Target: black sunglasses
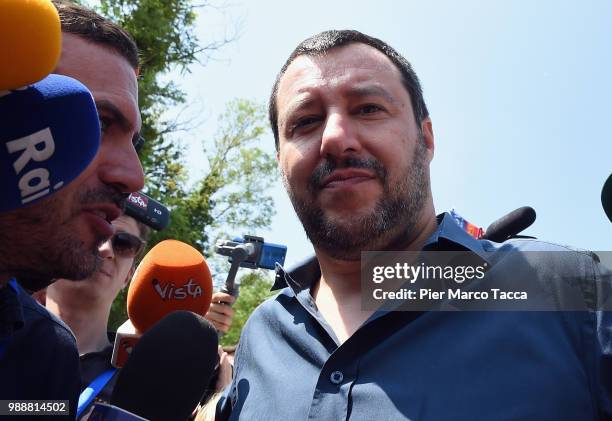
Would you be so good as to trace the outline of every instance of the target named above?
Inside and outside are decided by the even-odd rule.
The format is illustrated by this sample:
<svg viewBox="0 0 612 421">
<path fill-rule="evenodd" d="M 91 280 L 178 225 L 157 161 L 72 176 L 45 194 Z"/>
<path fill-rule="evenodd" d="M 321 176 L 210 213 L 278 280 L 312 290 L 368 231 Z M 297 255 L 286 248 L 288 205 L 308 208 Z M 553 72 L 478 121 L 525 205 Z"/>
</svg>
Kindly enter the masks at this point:
<svg viewBox="0 0 612 421">
<path fill-rule="evenodd" d="M 127 257 L 131 258 L 137 256 L 144 248 L 145 242 L 138 237 L 128 233 L 122 232 L 114 234 L 111 238 L 111 243 L 115 254 L 123 257 Z"/>
</svg>

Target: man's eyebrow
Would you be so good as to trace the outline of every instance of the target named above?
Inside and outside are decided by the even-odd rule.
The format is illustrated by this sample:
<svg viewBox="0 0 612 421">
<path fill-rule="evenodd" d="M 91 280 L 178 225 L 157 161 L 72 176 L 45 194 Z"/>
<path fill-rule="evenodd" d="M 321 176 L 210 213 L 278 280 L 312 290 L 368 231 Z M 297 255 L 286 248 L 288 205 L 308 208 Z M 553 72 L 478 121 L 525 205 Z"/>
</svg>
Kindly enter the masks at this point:
<svg viewBox="0 0 612 421">
<path fill-rule="evenodd" d="M 379 86 L 375 85 L 364 86 L 352 87 L 347 94 L 347 96 L 355 98 L 359 98 L 371 96 L 376 96 L 381 97 L 389 102 L 394 104 L 398 102 L 396 98 L 383 88 Z"/>
<path fill-rule="evenodd" d="M 110 101 L 106 100 L 99 100 L 95 102 L 99 114 L 103 112 L 111 114 L 114 121 L 120 126 L 122 130 L 128 132 L 132 130 L 133 126 L 127 118 L 119 109 L 115 104 Z M 132 142 L 135 145 L 139 140 L 140 136 L 140 132 L 138 131 L 133 135 Z"/>
<path fill-rule="evenodd" d="M 128 131 L 132 129 L 132 125 L 127 118 L 119 109 L 115 104 L 110 101 L 106 100 L 99 100 L 95 102 L 99 113 L 103 112 L 108 113 L 112 115 L 113 120 L 120 125 L 123 130 Z"/>
<path fill-rule="evenodd" d="M 291 117 L 302 109 L 310 107 L 314 103 L 316 102 L 316 99 L 310 96 L 302 96 L 297 99 L 292 101 L 290 104 L 282 114 L 279 119 L 280 126 L 282 127 Z"/>
<path fill-rule="evenodd" d="M 346 93 L 347 97 L 355 99 L 376 96 L 381 97 L 390 103 L 397 104 L 398 100 L 385 89 L 376 85 L 369 85 L 365 86 L 359 86 L 351 87 L 349 91 Z M 283 127 L 291 117 L 303 109 L 308 108 L 318 101 L 315 97 L 309 95 L 299 97 L 291 102 L 283 113 L 279 115 L 279 127 Z"/>
</svg>

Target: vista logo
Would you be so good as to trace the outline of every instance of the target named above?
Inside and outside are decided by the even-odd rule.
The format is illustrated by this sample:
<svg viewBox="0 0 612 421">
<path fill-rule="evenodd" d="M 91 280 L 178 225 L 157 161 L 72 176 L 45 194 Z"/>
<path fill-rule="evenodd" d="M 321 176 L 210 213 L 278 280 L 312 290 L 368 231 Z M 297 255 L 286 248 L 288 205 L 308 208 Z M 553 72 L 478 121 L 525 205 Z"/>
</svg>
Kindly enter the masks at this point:
<svg viewBox="0 0 612 421">
<path fill-rule="evenodd" d="M 203 293 L 201 286 L 192 279 L 182 286 L 178 288 L 173 282 L 167 282 L 163 285 L 158 279 L 154 278 L 152 280 L 152 285 L 163 301 L 171 299 L 182 300 L 189 298 L 196 298 L 202 295 Z"/>
</svg>

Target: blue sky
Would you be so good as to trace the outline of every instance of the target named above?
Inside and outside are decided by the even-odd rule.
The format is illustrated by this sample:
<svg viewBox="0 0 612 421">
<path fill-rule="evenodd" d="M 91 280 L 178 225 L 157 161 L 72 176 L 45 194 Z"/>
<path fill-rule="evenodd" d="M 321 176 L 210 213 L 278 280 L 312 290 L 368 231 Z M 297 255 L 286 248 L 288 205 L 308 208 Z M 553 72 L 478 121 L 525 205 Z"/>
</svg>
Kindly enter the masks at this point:
<svg viewBox="0 0 612 421">
<path fill-rule="evenodd" d="M 471 222 L 484 227 L 497 218 L 518 207 L 530 204 L 538 213 L 537 221 L 526 233 L 548 241 L 596 250 L 612 249 L 612 226 L 601 209 L 600 194 L 603 183 L 612 170 L 612 1 L 573 2 L 556 0 L 522 1 L 331 1 L 287 2 L 259 1 L 235 1 L 220 11 L 205 9 L 197 21 L 200 39 L 211 39 L 237 20 L 242 22 L 241 38 L 224 48 L 207 66 L 192 66 L 191 73 L 180 77 L 180 85 L 188 94 L 188 108 L 182 117 L 197 116 L 203 124 L 190 133 L 180 135 L 190 148 L 188 164 L 194 175 L 201 171 L 204 160 L 201 150 L 202 139 L 210 139 L 216 127 L 216 118 L 230 99 L 240 97 L 265 102 L 276 74 L 294 47 L 306 37 L 326 29 L 357 29 L 388 42 L 412 63 L 421 80 L 434 127 L 436 150 L 431 169 L 434 201 L 437 213 L 453 207 Z M 258 233 L 268 241 L 288 245 L 287 263 L 293 264 L 313 252 L 282 187 L 278 183 L 272 192 L 278 210 L 271 230 Z M 262 144 L 272 151 L 272 133 L 262 137 Z"/>
</svg>

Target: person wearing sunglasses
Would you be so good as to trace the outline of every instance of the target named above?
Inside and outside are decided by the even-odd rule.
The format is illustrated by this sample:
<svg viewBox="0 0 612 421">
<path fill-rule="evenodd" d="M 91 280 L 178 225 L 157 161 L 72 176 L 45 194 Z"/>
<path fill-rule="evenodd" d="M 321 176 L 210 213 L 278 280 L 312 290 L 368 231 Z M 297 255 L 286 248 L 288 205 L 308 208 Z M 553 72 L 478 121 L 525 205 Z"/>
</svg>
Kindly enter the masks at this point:
<svg viewBox="0 0 612 421">
<path fill-rule="evenodd" d="M 149 227 L 126 215 L 122 215 L 111 223 L 115 228 L 115 234 L 100 246 L 99 252 L 102 261 L 97 272 L 87 279 L 79 282 L 62 279 L 57 280 L 47 288 L 34 294 L 35 298 L 69 326 L 75 335 L 80 356 L 82 384 L 82 389 L 101 384 L 93 382 L 101 379 L 106 381 L 95 396 L 95 401 L 109 402 L 116 378 L 116 372 L 110 365 L 115 334 L 107 330 L 107 324 L 114 299 L 129 283 L 146 245 L 150 231 Z M 213 296 L 211 307 L 205 316 L 218 331 L 227 332 L 231 326 L 234 313 L 233 309 L 220 302 L 232 302 L 235 298 L 221 292 L 216 292 Z M 91 403 L 84 408 L 79 419 L 86 419 Z M 225 352 L 220 352 L 222 359 Z"/>
</svg>

